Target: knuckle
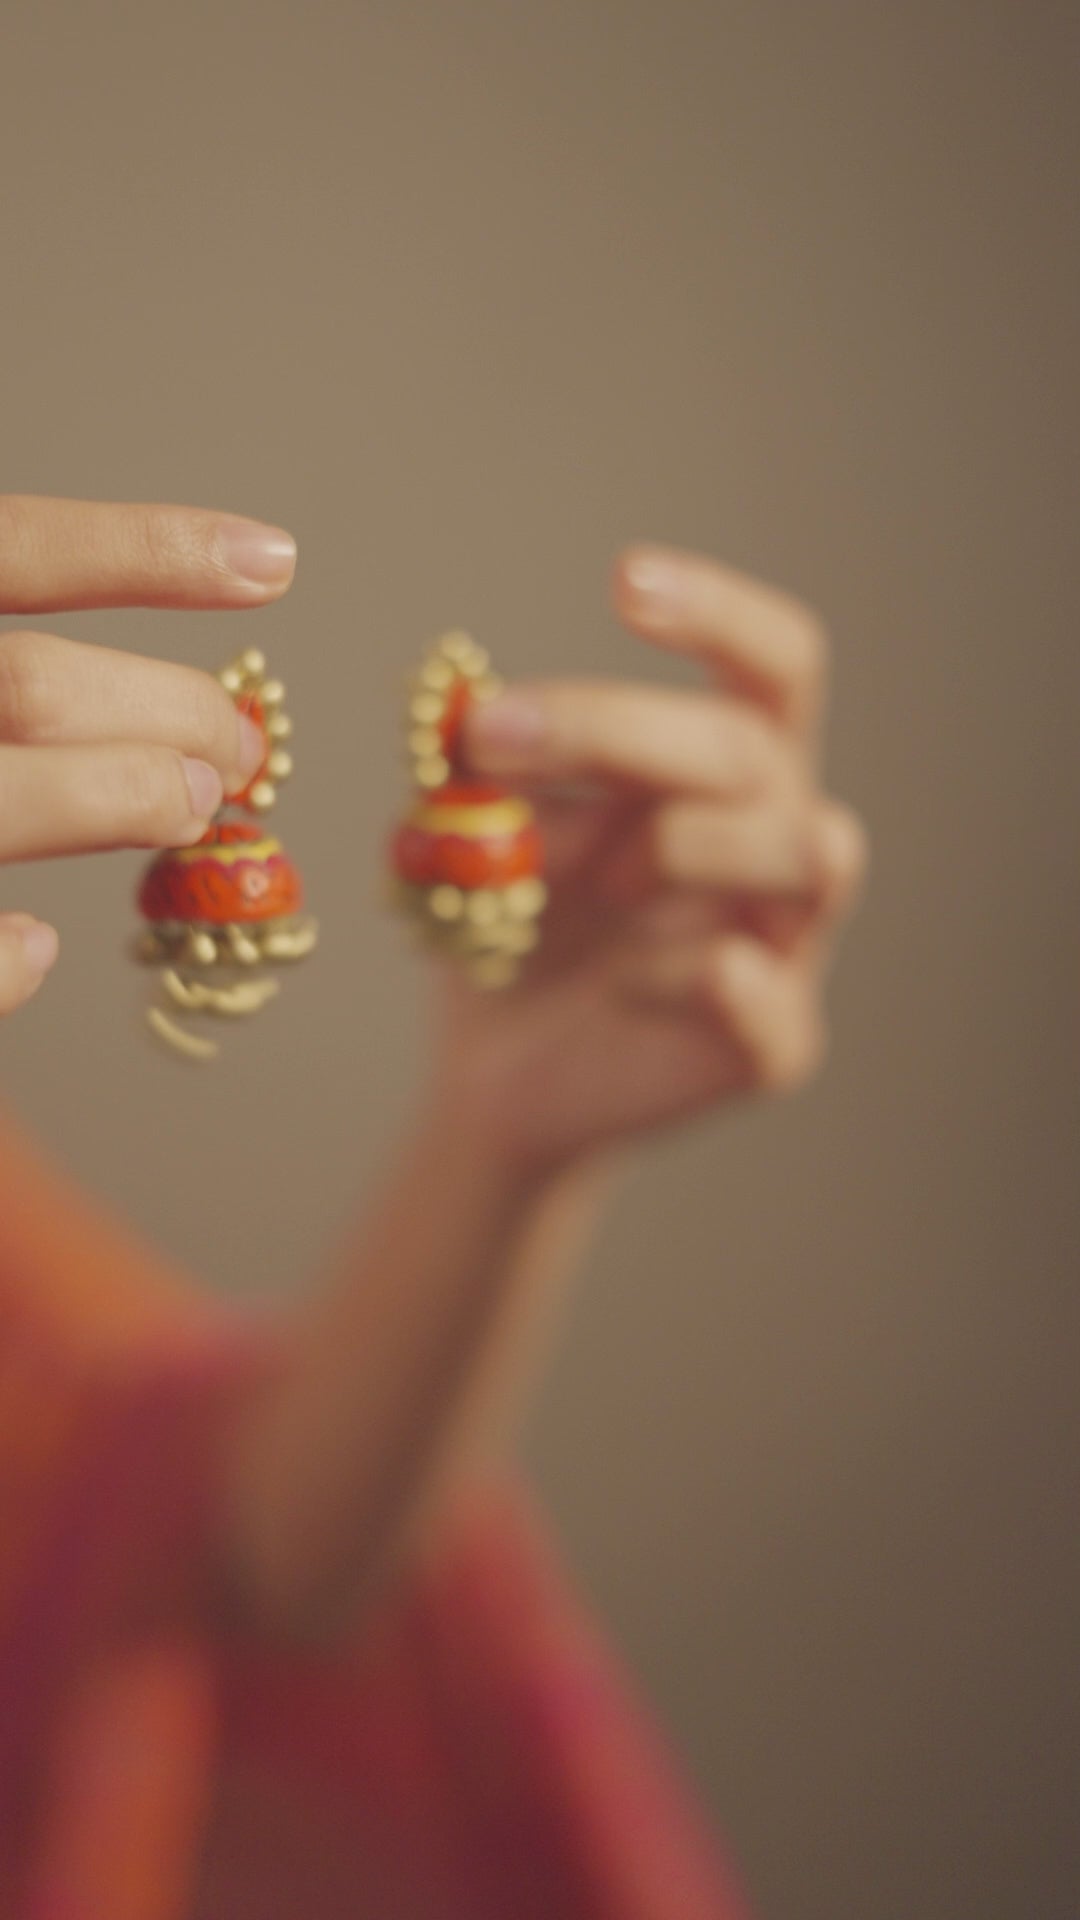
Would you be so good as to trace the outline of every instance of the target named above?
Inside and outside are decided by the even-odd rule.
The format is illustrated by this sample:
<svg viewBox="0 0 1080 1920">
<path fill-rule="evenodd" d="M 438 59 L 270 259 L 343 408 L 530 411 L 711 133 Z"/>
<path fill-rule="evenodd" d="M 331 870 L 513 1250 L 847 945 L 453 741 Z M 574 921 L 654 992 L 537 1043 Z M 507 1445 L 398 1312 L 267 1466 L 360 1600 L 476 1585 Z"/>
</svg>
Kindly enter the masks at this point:
<svg viewBox="0 0 1080 1920">
<path fill-rule="evenodd" d="M 30 500 L 22 496 L 10 494 L 0 494 L 0 553 L 6 561 L 21 562 L 28 550 L 32 551 L 36 538 L 37 518 Z"/>
<path fill-rule="evenodd" d="M 5 740 L 15 744 L 29 742 L 47 732 L 56 710 L 55 683 L 50 667 L 50 648 L 46 637 L 31 631 L 14 630 L 0 636 L 0 732 Z"/>
<path fill-rule="evenodd" d="M 595 684 L 576 701 L 571 693 L 560 715 L 562 739 L 577 758 L 594 760 L 603 767 L 618 771 L 638 762 L 651 760 L 655 728 L 651 723 L 654 716 L 644 710 L 635 690 L 615 688 L 604 684 Z"/>
<path fill-rule="evenodd" d="M 35 601 L 47 576 L 47 541 L 41 502 L 32 497 L 7 494 L 0 496 L 0 610 L 9 613 L 33 610 Z"/>
<path fill-rule="evenodd" d="M 165 506 L 151 505 L 131 508 L 130 534 L 136 570 L 156 579 L 172 579 L 218 571 L 212 517 L 195 510 L 184 510 Z"/>
</svg>

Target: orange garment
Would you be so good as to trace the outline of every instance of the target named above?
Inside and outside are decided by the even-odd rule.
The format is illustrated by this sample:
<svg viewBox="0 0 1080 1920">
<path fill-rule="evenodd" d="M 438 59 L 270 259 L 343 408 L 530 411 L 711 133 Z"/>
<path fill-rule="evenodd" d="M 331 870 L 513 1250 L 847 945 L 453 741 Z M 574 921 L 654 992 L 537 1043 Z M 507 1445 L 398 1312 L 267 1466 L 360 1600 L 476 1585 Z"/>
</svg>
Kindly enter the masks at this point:
<svg viewBox="0 0 1080 1920">
<path fill-rule="evenodd" d="M 0 1126 L 0 1920 L 555 1920 L 740 1920 L 745 1913 L 689 1782 L 562 1569 L 556 1544 L 525 1488 L 511 1477 L 478 1480 L 461 1493 L 438 1549 L 400 1575 L 353 1644 L 328 1653 L 281 1650 L 224 1630 L 209 1597 L 221 1438 L 231 1410 L 277 1360 L 273 1327 L 216 1306 Z"/>
</svg>

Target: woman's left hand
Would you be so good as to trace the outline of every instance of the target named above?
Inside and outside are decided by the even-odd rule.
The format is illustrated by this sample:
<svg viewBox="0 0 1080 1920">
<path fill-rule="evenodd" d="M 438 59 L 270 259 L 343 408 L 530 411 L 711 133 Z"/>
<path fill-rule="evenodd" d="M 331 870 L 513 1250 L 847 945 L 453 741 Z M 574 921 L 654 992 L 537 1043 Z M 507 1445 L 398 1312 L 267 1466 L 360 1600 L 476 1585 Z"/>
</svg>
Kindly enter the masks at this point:
<svg viewBox="0 0 1080 1920">
<path fill-rule="evenodd" d="M 515 986 L 487 992 L 442 965 L 443 1020 L 431 1107 L 335 1285 L 316 1301 L 289 1344 L 294 1363 L 276 1395 L 256 1399 L 233 1453 L 234 1583 L 262 1622 L 295 1631 L 349 1621 L 397 1555 L 432 1549 L 445 1523 L 451 1486 L 505 1454 L 539 1344 L 603 1190 L 603 1167 L 582 1165 L 583 1178 L 554 1178 L 609 1145 L 756 1088 L 794 1086 L 821 1060 L 823 976 L 833 933 L 863 871 L 865 838 L 856 817 L 821 792 L 818 768 L 826 651 L 818 621 L 795 603 L 701 559 L 640 548 L 620 557 L 614 579 L 616 606 L 632 632 L 703 664 L 712 684 L 703 692 L 620 682 L 552 682 L 520 688 L 471 712 L 463 745 L 469 764 L 535 796 L 545 834 L 551 895 L 538 950 Z"/>
<path fill-rule="evenodd" d="M 793 1089 L 819 1067 L 825 1046 L 824 981 L 838 925 L 851 906 L 866 865 L 867 836 L 857 815 L 824 792 L 819 765 L 829 650 L 820 620 L 797 601 L 705 559 L 666 548 L 638 547 L 621 554 L 612 579 L 616 610 L 632 633 L 700 664 L 710 684 L 699 692 L 646 683 L 555 681 L 518 687 L 472 712 L 465 737 L 470 767 L 533 794 L 545 834 L 551 895 L 538 952 L 518 984 L 500 992 L 477 991 L 446 967 L 442 1097 L 482 1112 L 493 1138 L 521 1164 L 551 1166 L 750 1091 Z"/>
</svg>

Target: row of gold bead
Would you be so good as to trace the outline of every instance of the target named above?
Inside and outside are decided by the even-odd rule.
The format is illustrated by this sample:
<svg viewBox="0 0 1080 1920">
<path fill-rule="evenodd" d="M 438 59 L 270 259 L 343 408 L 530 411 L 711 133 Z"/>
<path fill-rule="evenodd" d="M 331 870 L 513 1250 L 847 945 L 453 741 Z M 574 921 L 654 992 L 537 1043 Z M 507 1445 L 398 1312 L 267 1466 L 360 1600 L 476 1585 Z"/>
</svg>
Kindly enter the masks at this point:
<svg viewBox="0 0 1080 1920">
<path fill-rule="evenodd" d="M 416 784 L 426 790 L 435 790 L 449 779 L 452 769 L 445 752 L 441 730 L 455 680 L 464 679 L 475 699 L 491 698 L 501 689 L 501 681 L 490 671 L 488 653 L 465 632 L 455 630 L 442 636 L 433 646 L 411 684 L 408 712 L 407 747 Z"/>
</svg>

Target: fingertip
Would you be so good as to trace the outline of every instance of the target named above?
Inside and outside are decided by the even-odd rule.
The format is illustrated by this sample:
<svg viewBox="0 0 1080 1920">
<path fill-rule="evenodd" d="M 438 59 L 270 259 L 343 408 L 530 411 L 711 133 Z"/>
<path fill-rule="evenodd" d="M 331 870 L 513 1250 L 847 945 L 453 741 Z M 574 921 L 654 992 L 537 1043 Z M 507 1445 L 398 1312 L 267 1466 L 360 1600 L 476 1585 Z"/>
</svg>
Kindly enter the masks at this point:
<svg viewBox="0 0 1080 1920">
<path fill-rule="evenodd" d="M 224 783 L 218 769 L 208 762 L 192 756 L 182 755 L 181 761 L 193 816 L 202 831 L 220 808 L 224 797 Z"/>
<path fill-rule="evenodd" d="M 59 949 L 59 937 L 54 928 L 22 912 L 0 916 L 0 1016 L 14 1012 L 35 995 L 56 959 Z"/>
<path fill-rule="evenodd" d="M 737 936 L 724 941 L 715 955 L 717 993 L 733 1036 L 746 1061 L 749 1083 L 762 1093 L 794 1093 L 820 1071 L 827 1053 L 828 1037 L 820 1006 L 776 956 L 754 939 Z"/>
<path fill-rule="evenodd" d="M 269 745 L 266 732 L 248 713 L 237 712 L 237 731 L 239 738 L 238 767 L 238 783 L 242 791 L 249 786 L 265 764 L 269 751 Z"/>
<path fill-rule="evenodd" d="M 757 1005 L 772 988 L 775 975 L 775 963 L 758 942 L 746 937 L 730 937 L 718 947 L 715 958 L 716 978 L 719 991 L 725 1000 L 733 1000 L 739 1004 Z"/>
<path fill-rule="evenodd" d="M 474 704 L 466 715 L 465 741 L 470 761 L 478 770 L 493 773 L 523 773 L 536 771 L 542 765 L 550 737 L 549 715 L 535 692 L 519 686 L 501 692 L 489 700 Z"/>
<path fill-rule="evenodd" d="M 632 565 L 635 555 L 646 554 L 649 550 L 650 543 L 643 540 L 632 540 L 625 543 L 616 552 L 611 563 L 611 580 L 614 587 L 621 584 L 627 569 Z"/>
<path fill-rule="evenodd" d="M 621 612 L 633 596 L 637 579 L 646 577 L 650 567 L 661 551 L 656 544 L 642 539 L 629 542 L 620 549 L 615 556 L 610 569 L 609 585 L 612 601 Z"/>
<path fill-rule="evenodd" d="M 617 556 L 612 575 L 612 592 L 616 612 L 625 625 L 642 637 L 664 643 L 680 640 L 686 626 L 689 609 L 687 557 L 678 550 L 656 543 L 639 541 L 628 546 Z"/>
<path fill-rule="evenodd" d="M 273 600 L 284 594 L 292 584 L 297 561 L 297 544 L 293 536 L 285 529 L 237 516 L 227 515 L 219 518 L 216 534 L 217 549 L 224 569 L 253 600 Z"/>
<path fill-rule="evenodd" d="M 22 933 L 22 943 L 27 960 L 34 973 L 42 977 L 53 967 L 58 957 L 60 944 L 57 930 L 47 923 L 32 920 Z"/>
<path fill-rule="evenodd" d="M 840 802 L 828 802 L 822 809 L 818 826 L 819 855 L 823 888 L 827 904 L 837 911 L 853 906 L 865 886 L 870 860 L 870 837 L 864 822 L 854 810 Z"/>
</svg>

